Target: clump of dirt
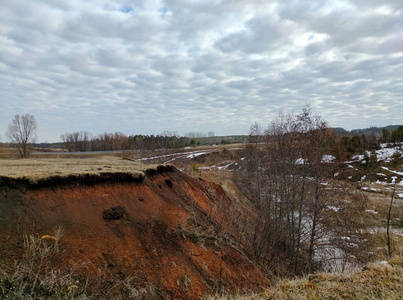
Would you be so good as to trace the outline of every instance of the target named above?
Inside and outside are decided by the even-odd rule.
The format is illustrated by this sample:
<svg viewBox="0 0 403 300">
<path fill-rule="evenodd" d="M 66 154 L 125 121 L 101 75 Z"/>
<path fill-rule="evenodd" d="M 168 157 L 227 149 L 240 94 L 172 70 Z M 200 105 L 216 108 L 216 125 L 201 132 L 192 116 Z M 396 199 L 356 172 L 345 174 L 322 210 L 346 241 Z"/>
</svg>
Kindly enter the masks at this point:
<svg viewBox="0 0 403 300">
<path fill-rule="evenodd" d="M 172 299 L 199 299 L 202 294 L 222 291 L 235 292 L 239 290 L 260 290 L 269 283 L 255 263 L 243 254 L 241 242 L 237 240 L 237 234 L 226 221 L 231 201 L 220 186 L 190 177 L 180 172 L 171 166 L 161 166 L 156 168 L 145 170 L 142 181 L 113 180 L 113 172 L 107 181 L 86 181 L 89 177 L 82 176 L 76 185 L 68 184 L 64 181 L 57 181 L 55 185 L 33 186 L 12 178 L 0 182 L 0 240 L 5 242 L 0 243 L 0 264 L 11 265 L 21 257 L 22 236 L 32 234 L 37 236 L 54 235 L 56 228 L 63 228 L 63 234 L 58 243 L 61 258 L 56 262 L 60 268 L 70 268 L 80 262 L 82 268 L 73 267 L 85 278 L 95 278 L 110 282 L 130 278 L 130 285 L 138 290 L 154 290 L 159 298 Z M 122 291 L 112 290 L 109 295 L 122 295 Z"/>
<path fill-rule="evenodd" d="M 112 209 L 107 209 L 103 211 L 103 219 L 106 221 L 117 220 L 121 219 L 125 216 L 126 212 L 124 208 L 121 206 L 117 206 L 115 207 L 110 208 Z"/>
<path fill-rule="evenodd" d="M 165 182 L 168 187 L 171 188 L 173 187 L 172 181 L 168 179 L 166 179 Z"/>
</svg>

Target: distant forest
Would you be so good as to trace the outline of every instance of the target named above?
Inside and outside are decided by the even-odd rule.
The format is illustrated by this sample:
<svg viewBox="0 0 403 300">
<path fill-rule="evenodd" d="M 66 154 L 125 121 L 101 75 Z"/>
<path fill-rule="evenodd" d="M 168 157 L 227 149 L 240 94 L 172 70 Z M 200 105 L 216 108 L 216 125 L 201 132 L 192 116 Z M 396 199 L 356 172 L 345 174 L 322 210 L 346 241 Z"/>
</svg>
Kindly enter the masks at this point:
<svg viewBox="0 0 403 300">
<path fill-rule="evenodd" d="M 228 136 L 215 136 L 211 133 L 207 136 L 201 136 L 201 134 L 188 134 L 188 136 L 180 136 L 175 133 L 167 132 L 167 131 L 160 135 L 139 135 L 127 136 L 122 133 L 106 133 L 94 136 L 84 130 L 80 132 L 66 133 L 61 135 L 62 143 L 56 145 L 66 149 L 71 152 L 98 151 L 133 150 L 175 149 L 187 147 L 195 147 L 199 146 L 223 144 L 242 143 L 247 140 L 247 136 L 238 135 Z"/>
<path fill-rule="evenodd" d="M 246 143 L 250 141 L 250 135 L 215 136 L 211 131 L 208 136 L 198 133 L 190 133 L 185 136 L 180 136 L 175 132 L 166 131 L 159 135 L 127 135 L 118 132 L 114 133 L 105 133 L 94 136 L 90 133 L 86 131 L 78 131 L 76 132 L 61 134 L 62 143 L 37 143 L 34 147 L 41 148 L 63 148 L 70 152 L 103 151 L 132 150 L 176 149 L 180 148 L 213 145 L 221 145 L 239 143 Z M 381 143 L 394 143 L 403 142 L 403 125 L 391 125 L 384 127 L 372 127 L 364 129 L 356 129 L 349 131 L 342 128 L 328 128 L 329 132 L 332 133 L 340 146 L 350 153 L 361 153 L 366 150 L 374 150 L 379 149 Z"/>
</svg>

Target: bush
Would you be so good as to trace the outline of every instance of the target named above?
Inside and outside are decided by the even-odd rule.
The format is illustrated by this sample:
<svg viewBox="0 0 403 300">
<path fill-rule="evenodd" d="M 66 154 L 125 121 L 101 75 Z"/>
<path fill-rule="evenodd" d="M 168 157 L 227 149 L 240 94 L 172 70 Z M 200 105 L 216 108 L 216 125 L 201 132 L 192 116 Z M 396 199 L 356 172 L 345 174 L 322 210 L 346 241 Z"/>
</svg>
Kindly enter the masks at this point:
<svg viewBox="0 0 403 300">
<path fill-rule="evenodd" d="M 87 299 L 86 295 L 83 293 L 83 289 L 76 285 L 77 279 L 74 275 L 74 270 L 62 271 L 54 268 L 53 265 L 57 261 L 59 254 L 59 242 L 62 230 L 58 230 L 54 237 L 47 235 L 40 238 L 32 235 L 23 237 L 24 251 L 22 257 L 14 267 L 8 269 L 4 266 L 0 266 L 0 299 Z"/>
</svg>

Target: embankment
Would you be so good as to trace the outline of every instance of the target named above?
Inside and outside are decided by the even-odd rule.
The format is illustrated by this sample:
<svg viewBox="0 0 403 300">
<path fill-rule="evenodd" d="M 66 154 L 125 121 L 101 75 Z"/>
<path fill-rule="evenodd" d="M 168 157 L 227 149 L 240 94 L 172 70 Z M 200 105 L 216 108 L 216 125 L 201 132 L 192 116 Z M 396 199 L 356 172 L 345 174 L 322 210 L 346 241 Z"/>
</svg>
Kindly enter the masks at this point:
<svg viewBox="0 0 403 300">
<path fill-rule="evenodd" d="M 129 278 L 138 289 L 154 286 L 159 298 L 198 299 L 202 294 L 224 290 L 232 293 L 240 289 L 258 290 L 267 285 L 267 281 L 254 263 L 244 256 L 241 249 L 236 246 L 236 234 L 224 226 L 225 207 L 229 200 L 220 186 L 190 177 L 169 166 L 160 166 L 136 173 L 114 172 L 57 176 L 45 176 L 35 180 L 24 177 L 0 176 L 0 263 L 13 264 L 22 254 L 22 236 L 30 234 L 37 236 L 54 235 L 56 228 L 62 228 L 63 232 L 59 245 L 61 254 L 58 263 L 59 268 L 68 268 L 74 265 L 77 272 L 88 278 L 101 278 L 107 282 Z M 118 289 L 110 293 L 120 293 Z"/>
</svg>

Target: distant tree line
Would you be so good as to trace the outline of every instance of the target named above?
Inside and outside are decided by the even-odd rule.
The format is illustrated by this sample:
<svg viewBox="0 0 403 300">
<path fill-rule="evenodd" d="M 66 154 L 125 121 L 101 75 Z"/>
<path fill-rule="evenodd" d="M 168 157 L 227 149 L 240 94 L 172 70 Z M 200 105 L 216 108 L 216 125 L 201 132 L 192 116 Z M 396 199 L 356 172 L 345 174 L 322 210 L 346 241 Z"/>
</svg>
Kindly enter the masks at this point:
<svg viewBox="0 0 403 300">
<path fill-rule="evenodd" d="M 92 136 L 89 132 L 85 131 L 79 131 L 81 132 L 66 133 L 61 135 L 61 138 L 66 148 L 70 152 L 100 151 L 128 150 L 130 149 L 130 139 L 122 133 L 118 132 L 112 133 L 104 133 L 96 136 Z"/>
<path fill-rule="evenodd" d="M 341 136 L 340 140 L 346 151 L 350 153 L 362 153 L 367 150 L 370 151 L 379 149 L 381 143 L 388 143 L 393 144 L 403 142 L 403 126 L 399 126 L 396 130 L 386 129 L 388 128 L 383 128 L 380 136 L 375 134 L 375 132 L 370 132 L 366 134 L 356 134 L 352 136 L 346 135 Z"/>
<path fill-rule="evenodd" d="M 394 143 L 403 142 L 403 126 L 399 126 L 396 130 L 392 130 L 384 128 L 383 130 L 382 128 L 382 134 L 381 141 L 384 143 Z"/>
<path fill-rule="evenodd" d="M 188 146 L 195 146 L 199 145 L 195 140 L 185 137 L 181 137 L 176 133 L 164 132 L 160 135 L 141 135 L 127 136 L 124 134 L 119 132 L 111 133 L 103 133 L 93 137 L 88 131 L 76 131 L 78 132 L 66 133 L 60 136 L 66 149 L 70 152 L 101 151 L 130 150 L 143 150 L 166 149 L 171 149 L 182 148 Z"/>
<path fill-rule="evenodd" d="M 93 136 L 87 131 L 78 131 L 76 132 L 61 134 L 61 138 L 66 149 L 70 152 L 101 151 L 130 150 L 138 149 L 139 150 L 149 150 L 163 148 L 167 149 L 184 147 L 189 143 L 188 138 L 180 137 L 178 135 L 165 132 L 164 135 L 143 135 L 127 136 L 124 134 L 119 132 L 111 133 L 105 133 Z"/>
<path fill-rule="evenodd" d="M 194 134 L 192 133 L 187 136 L 181 136 L 176 132 L 165 131 L 158 135 L 137 135 L 127 136 L 124 134 L 119 132 L 111 133 L 105 133 L 94 136 L 87 131 L 75 131 L 77 132 L 65 133 L 60 136 L 65 148 L 70 152 L 101 151 L 130 150 L 145 150 L 168 149 L 175 149 L 187 147 L 194 147 L 202 145 L 239 143 L 245 141 L 246 136 L 234 136 L 222 137 L 214 136 L 214 132 L 209 132 L 208 136 L 204 136 L 200 133 Z"/>
<path fill-rule="evenodd" d="M 354 135 L 353 137 L 345 136 L 341 137 L 341 141 L 345 148 L 349 153 L 361 153 L 366 150 L 375 150 L 380 148 L 380 139 L 376 139 L 378 138 L 373 134 L 368 135 L 362 134 L 360 135 Z"/>
</svg>

